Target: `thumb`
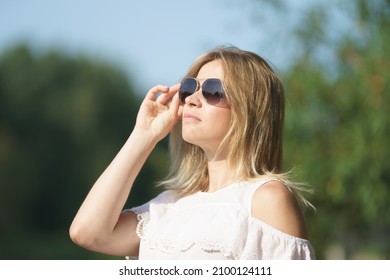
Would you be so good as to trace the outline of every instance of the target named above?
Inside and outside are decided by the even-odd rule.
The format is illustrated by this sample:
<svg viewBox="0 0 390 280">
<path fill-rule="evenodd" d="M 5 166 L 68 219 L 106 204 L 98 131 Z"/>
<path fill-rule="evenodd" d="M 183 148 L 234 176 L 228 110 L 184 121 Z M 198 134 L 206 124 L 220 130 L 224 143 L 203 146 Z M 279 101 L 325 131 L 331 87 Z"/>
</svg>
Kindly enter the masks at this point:
<svg viewBox="0 0 390 280">
<path fill-rule="evenodd" d="M 178 94 L 175 94 L 173 98 L 169 107 L 169 110 L 170 114 L 175 122 L 177 122 L 177 121 L 181 116 L 180 104 L 179 98 Z"/>
</svg>

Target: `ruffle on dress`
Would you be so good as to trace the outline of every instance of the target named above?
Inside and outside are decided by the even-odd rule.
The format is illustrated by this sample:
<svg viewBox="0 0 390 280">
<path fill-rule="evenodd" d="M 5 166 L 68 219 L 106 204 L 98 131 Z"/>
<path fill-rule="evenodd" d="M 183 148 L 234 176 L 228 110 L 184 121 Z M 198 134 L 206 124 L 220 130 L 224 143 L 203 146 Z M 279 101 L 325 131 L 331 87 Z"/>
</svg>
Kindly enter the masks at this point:
<svg viewBox="0 0 390 280">
<path fill-rule="evenodd" d="M 220 252 L 226 257 L 238 258 L 238 248 L 243 245 L 244 240 L 239 232 L 245 221 L 245 217 L 238 211 L 231 211 L 232 205 L 219 206 L 217 210 L 211 205 L 202 205 L 202 207 L 191 207 L 187 209 L 178 209 L 165 204 L 150 204 L 150 211 L 137 214 L 139 221 L 137 228 L 137 234 L 146 244 L 151 249 L 157 249 L 167 254 L 176 253 L 183 253 L 189 250 L 196 245 L 204 251 L 209 253 Z M 212 213 L 212 219 L 210 219 L 210 213 Z M 196 222 L 190 221 L 195 219 Z M 230 211 L 226 211 L 229 207 Z M 218 220 L 218 224 L 214 223 Z"/>
<path fill-rule="evenodd" d="M 152 250 L 158 250 L 168 255 L 179 255 L 184 254 L 196 246 L 206 254 L 218 253 L 229 259 L 315 259 L 314 252 L 309 241 L 286 234 L 259 220 L 250 216 L 239 204 L 219 202 L 218 204 L 210 203 L 193 204 L 189 203 L 174 203 L 176 200 L 173 191 L 165 191 L 152 202 L 130 210 L 137 214 L 139 222 L 136 230 L 138 235 L 147 247 Z"/>
</svg>

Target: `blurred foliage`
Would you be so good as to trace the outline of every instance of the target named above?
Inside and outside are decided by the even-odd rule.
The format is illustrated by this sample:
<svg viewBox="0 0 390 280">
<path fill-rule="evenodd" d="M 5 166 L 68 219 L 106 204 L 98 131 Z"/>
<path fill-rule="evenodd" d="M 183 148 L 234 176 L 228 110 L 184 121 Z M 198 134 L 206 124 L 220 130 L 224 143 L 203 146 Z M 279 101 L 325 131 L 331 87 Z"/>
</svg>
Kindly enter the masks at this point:
<svg viewBox="0 0 390 280">
<path fill-rule="evenodd" d="M 284 76 L 287 89 L 287 103 L 285 145 L 285 164 L 290 167 L 298 166 L 298 177 L 313 186 L 316 192 L 311 200 L 318 209 L 314 215 L 307 215 L 311 240 L 316 249 L 318 258 L 341 259 L 390 259 L 390 152 L 389 148 L 390 130 L 390 1 L 353 1 L 333 7 L 347 14 L 353 24 L 351 30 L 337 30 L 339 37 L 333 34 L 339 26 L 332 28 L 330 9 L 317 5 L 305 14 L 295 33 L 301 45 L 301 54 Z M 318 59 L 321 48 L 331 50 L 329 60 Z"/>
<path fill-rule="evenodd" d="M 75 214 L 89 189 L 120 148 L 130 133 L 134 123 L 140 102 L 129 85 L 128 78 L 119 70 L 102 62 L 93 61 L 83 57 L 70 57 L 55 51 L 39 55 L 22 45 L 5 52 L 0 59 L 0 234 L 0 259 L 58 259 L 101 258 L 102 256 L 88 252 L 74 245 L 68 237 L 68 229 Z M 136 182 L 129 205 L 139 205 L 156 194 L 158 190 L 149 187 L 164 174 L 167 158 L 165 145 L 161 145 L 154 152 Z"/>
</svg>

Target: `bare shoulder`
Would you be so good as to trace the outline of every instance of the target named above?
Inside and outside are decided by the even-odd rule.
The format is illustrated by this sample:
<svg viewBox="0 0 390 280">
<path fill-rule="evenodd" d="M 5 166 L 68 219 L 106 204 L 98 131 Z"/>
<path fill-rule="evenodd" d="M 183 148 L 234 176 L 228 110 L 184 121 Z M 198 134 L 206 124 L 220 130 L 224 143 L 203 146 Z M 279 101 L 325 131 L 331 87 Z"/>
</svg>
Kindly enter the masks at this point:
<svg viewBox="0 0 390 280">
<path fill-rule="evenodd" d="M 287 234 L 301 238 L 307 239 L 307 232 L 303 216 L 300 208 L 294 194 L 280 181 L 269 181 L 257 189 L 254 194 L 252 201 L 252 216 Z"/>
</svg>

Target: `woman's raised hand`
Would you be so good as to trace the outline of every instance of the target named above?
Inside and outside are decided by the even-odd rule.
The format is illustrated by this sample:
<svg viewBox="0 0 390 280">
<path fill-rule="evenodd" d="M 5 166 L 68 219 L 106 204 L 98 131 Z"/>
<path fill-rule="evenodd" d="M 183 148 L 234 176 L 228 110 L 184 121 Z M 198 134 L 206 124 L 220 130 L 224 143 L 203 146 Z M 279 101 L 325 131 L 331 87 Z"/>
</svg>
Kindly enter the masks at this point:
<svg viewBox="0 0 390 280">
<path fill-rule="evenodd" d="M 179 85 L 170 87 L 160 85 L 152 88 L 147 94 L 140 107 L 134 129 L 127 141 L 110 164 L 95 183 L 76 215 L 70 229 L 70 236 L 75 243 L 90 250 L 115 255 L 138 255 L 139 245 L 140 240 L 136 233 L 137 221 L 136 215 L 128 212 L 122 212 L 134 182 L 147 158 L 153 149 L 155 144 L 169 133 L 180 118 L 181 110 L 178 95 Z"/>
<path fill-rule="evenodd" d="M 159 85 L 150 89 L 140 107 L 137 117 L 135 128 L 148 133 L 154 137 L 156 141 L 159 141 L 165 137 L 172 130 L 173 126 L 177 123 L 181 116 L 182 111 L 178 96 L 179 84 L 178 84 L 171 87 Z"/>
</svg>

